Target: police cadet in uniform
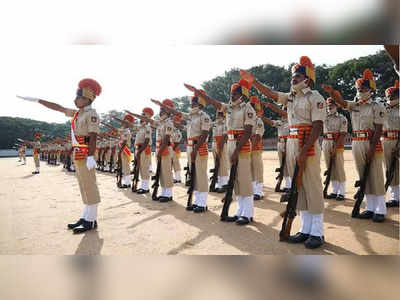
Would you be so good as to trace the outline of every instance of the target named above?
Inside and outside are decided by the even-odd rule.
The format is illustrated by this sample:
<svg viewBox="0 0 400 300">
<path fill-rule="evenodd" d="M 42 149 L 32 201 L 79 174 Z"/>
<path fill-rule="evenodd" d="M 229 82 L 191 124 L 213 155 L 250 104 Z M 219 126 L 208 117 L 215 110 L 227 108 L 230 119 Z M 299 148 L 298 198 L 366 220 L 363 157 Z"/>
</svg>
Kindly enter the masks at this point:
<svg viewBox="0 0 400 300">
<path fill-rule="evenodd" d="M 216 112 L 216 120 L 213 127 L 213 152 L 214 160 L 219 159 L 219 165 L 218 174 L 215 192 L 220 193 L 225 193 L 226 191 L 225 185 L 228 183 L 229 176 L 228 172 L 229 168 L 229 164 L 227 152 L 227 141 L 228 139 L 226 122 L 225 113 L 222 109 Z"/>
<path fill-rule="evenodd" d="M 26 151 L 27 149 L 25 141 L 21 146 L 20 149 L 22 160 L 23 161 L 22 165 L 26 165 Z"/>
<path fill-rule="evenodd" d="M 40 144 L 40 140 L 42 136 L 42 134 L 38 132 L 34 134 L 34 141 L 24 141 L 24 144 L 26 144 L 30 145 L 33 149 L 33 157 L 35 165 L 35 171 L 32 172 L 32 174 L 39 174 L 40 172 L 40 164 L 39 155 L 41 146 Z"/>
<path fill-rule="evenodd" d="M 195 94 L 191 100 L 191 109 L 188 116 L 192 142 L 191 162 L 195 161 L 194 199 L 195 198 L 194 204 L 190 207 L 185 208 L 188 210 L 192 210 L 196 213 L 204 213 L 207 209 L 208 185 L 208 158 L 207 139 L 209 131 L 211 127 L 211 118 L 202 110 L 206 107 L 206 103 L 202 95 L 206 93 L 202 90 L 199 92 L 195 92 Z"/>
<path fill-rule="evenodd" d="M 25 100 L 42 104 L 50 109 L 62 112 L 67 116 L 72 117 L 71 126 L 71 138 L 73 143 L 75 164 L 77 177 L 83 202 L 85 206 L 82 217 L 75 224 L 68 224 L 68 228 L 73 230 L 74 233 L 82 233 L 89 230 L 97 228 L 97 217 L 98 203 L 100 203 L 100 196 L 97 184 L 95 171 L 96 163 L 93 156 L 96 148 L 96 138 L 99 131 L 99 117 L 96 111 L 90 105 L 101 92 L 101 87 L 94 79 L 84 79 L 79 82 L 75 104 L 79 110 L 69 109 L 55 103 L 36 98 L 28 97 L 19 97 Z"/>
<path fill-rule="evenodd" d="M 357 90 L 357 94 L 354 101 L 347 101 L 343 100 L 339 92 L 334 90 L 331 86 L 323 85 L 323 87 L 339 105 L 350 111 L 353 129 L 352 147 L 352 151 L 358 173 L 361 178 L 368 161 L 370 163 L 369 174 L 366 183 L 366 188 L 365 192 L 366 198 L 366 210 L 357 216 L 358 218 L 365 219 L 371 219 L 375 222 L 383 222 L 386 214 L 385 195 L 383 168 L 383 153 L 382 144 L 380 140 L 383 126 L 386 116 L 385 107 L 373 99 L 376 88 L 376 84 L 371 70 L 367 69 L 363 73 L 363 77 L 358 79 L 355 85 Z"/>
<path fill-rule="evenodd" d="M 237 164 L 237 172 L 234 184 L 234 190 L 238 203 L 238 209 L 233 217 L 227 217 L 223 220 L 229 222 L 234 222 L 238 225 L 247 225 L 253 220 L 254 208 L 254 200 L 251 174 L 251 145 L 250 140 L 252 129 L 255 125 L 256 121 L 256 113 L 250 104 L 245 101 L 249 99 L 249 91 L 251 84 L 242 78 L 238 83 L 233 84 L 231 88 L 231 96 L 229 104 L 225 104 L 213 99 L 207 95 L 202 95 L 208 103 L 212 104 L 217 110 L 224 110 L 227 114 L 228 144 L 228 151 L 231 164 Z M 199 93 L 201 91 L 195 90 Z"/>
<path fill-rule="evenodd" d="M 173 200 L 173 184 L 172 167 L 171 169 L 172 161 L 172 153 L 171 140 L 173 133 L 173 122 L 170 116 L 171 116 L 169 112 L 161 107 L 159 115 L 160 116 L 160 120 L 157 125 L 156 132 L 156 149 L 157 161 L 161 161 L 161 172 L 160 177 L 161 195 L 155 199 L 161 202 L 167 202 Z M 174 108 L 174 103 L 171 99 L 166 99 L 161 102 L 165 105 Z"/>
<path fill-rule="evenodd" d="M 294 174 L 295 164 L 297 163 L 302 171 L 301 179 L 302 183 L 299 189 L 298 202 L 297 208 L 300 210 L 301 220 L 301 230 L 295 235 L 289 237 L 289 243 L 304 243 L 305 247 L 313 249 L 321 246 L 324 242 L 323 225 L 323 216 L 324 204 L 320 171 L 320 160 L 321 150 L 318 142 L 318 138 L 321 134 L 323 129 L 323 122 L 326 117 L 325 99 L 317 91 L 311 89 L 315 83 L 315 69 L 311 61 L 308 57 L 304 56 L 300 58 L 300 63 L 293 66 L 292 71 L 291 89 L 290 93 L 275 92 L 268 87 L 257 81 L 252 75 L 241 69 L 241 75 L 248 80 L 254 83 L 254 86 L 264 95 L 287 106 L 288 119 L 290 132 L 287 142 L 287 158 L 289 174 Z"/>
<path fill-rule="evenodd" d="M 253 189 L 254 196 L 254 200 L 261 200 L 263 197 L 263 161 L 262 157 L 263 145 L 262 139 L 264 132 L 264 122 L 259 116 L 263 116 L 263 110 L 260 99 L 256 96 L 252 96 L 250 99 L 250 103 L 258 116 L 256 118 L 256 123 L 252 130 L 251 141 L 251 169 Z"/>
<path fill-rule="evenodd" d="M 324 136 L 322 144 L 326 166 L 328 169 L 330 164 L 330 160 L 333 159 L 331 174 L 332 192 L 326 197 L 329 199 L 334 199 L 341 201 L 345 199 L 345 186 L 346 180 L 344 166 L 344 141 L 347 131 L 348 123 L 346 117 L 337 111 L 337 106 L 332 98 L 330 96 L 327 100 L 327 116 L 324 122 Z"/>
<path fill-rule="evenodd" d="M 135 192 L 139 194 L 144 194 L 149 193 L 150 178 L 149 167 L 151 159 L 151 149 L 152 129 L 149 123 L 141 119 L 136 136 L 135 143 L 136 152 L 135 153 L 136 158 L 134 158 L 140 162 L 139 172 L 141 180 L 141 184 L 140 188 Z M 152 109 L 147 107 L 142 110 L 142 115 L 150 119 L 153 117 L 154 113 Z"/>
<path fill-rule="evenodd" d="M 180 129 L 175 126 L 174 126 L 172 138 L 173 146 L 173 150 L 172 163 L 173 171 L 174 183 L 181 183 L 181 170 L 180 159 L 181 155 L 180 146 L 182 138 L 182 134 L 180 130 Z M 173 117 L 174 124 L 181 124 L 182 120 L 180 116 L 177 115 Z"/>
<path fill-rule="evenodd" d="M 122 123 L 119 133 L 120 135 L 119 154 L 119 159 L 121 163 L 122 168 L 123 180 L 123 185 L 119 188 L 127 188 L 131 187 L 131 171 L 130 164 L 132 160 L 132 154 L 130 149 L 131 143 L 131 138 L 132 136 L 129 128 L 127 124 Z M 132 124 L 134 123 L 134 117 L 128 114 L 124 116 L 124 120 Z"/>
<path fill-rule="evenodd" d="M 397 156 L 395 161 L 394 176 L 390 184 L 390 200 L 386 204 L 387 207 L 399 207 L 399 196 L 400 192 L 399 179 L 399 149 L 396 149 L 396 144 L 398 145 L 399 134 L 400 126 L 399 103 L 399 82 L 397 79 L 394 87 L 389 87 L 385 92 L 386 100 L 387 118 L 384 120 L 382 142 L 383 146 L 385 159 L 386 173 L 389 169 L 392 161 L 393 153 Z"/>
</svg>

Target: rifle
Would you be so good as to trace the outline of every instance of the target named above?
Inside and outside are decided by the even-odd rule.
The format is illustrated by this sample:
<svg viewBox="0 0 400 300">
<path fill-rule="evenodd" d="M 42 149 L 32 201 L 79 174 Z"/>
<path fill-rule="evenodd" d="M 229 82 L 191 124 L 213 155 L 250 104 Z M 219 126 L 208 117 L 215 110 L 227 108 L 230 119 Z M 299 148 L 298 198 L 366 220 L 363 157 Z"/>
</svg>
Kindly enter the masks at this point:
<svg viewBox="0 0 400 300">
<path fill-rule="evenodd" d="M 215 186 L 217 181 L 218 175 L 220 164 L 220 159 L 217 154 L 216 156 L 214 169 L 212 169 L 213 174 L 211 178 L 211 181 L 209 189 L 210 192 L 214 192 L 216 191 Z"/>
<path fill-rule="evenodd" d="M 132 188 L 131 187 L 132 192 L 136 192 L 139 179 L 140 160 L 140 158 L 136 157 L 135 157 L 133 171 Z"/>
<path fill-rule="evenodd" d="M 293 221 L 296 216 L 296 212 L 298 196 L 298 191 L 301 186 L 302 178 L 302 174 L 304 167 L 301 169 L 297 162 L 296 163 L 294 173 L 292 180 L 291 187 L 289 193 L 282 194 L 281 197 L 280 202 L 287 202 L 286 210 L 280 214 L 283 219 L 282 224 L 281 230 L 279 234 L 280 241 L 287 241 L 290 235 L 292 225 Z M 304 136 L 301 143 L 304 145 Z"/>
<path fill-rule="evenodd" d="M 398 139 L 395 148 L 392 154 L 390 165 L 389 169 L 386 171 L 386 175 L 385 190 L 386 192 L 390 185 L 395 175 L 396 167 L 398 160 L 396 152 L 398 151 L 399 147 L 399 137 Z"/>
<path fill-rule="evenodd" d="M 331 179 L 331 175 L 334 161 L 333 156 L 334 155 L 331 155 L 329 164 L 328 169 L 324 172 L 324 176 L 326 176 L 326 178 L 324 182 L 325 187 L 324 185 L 323 194 L 324 198 L 327 199 L 327 193 L 328 189 Z"/>
<path fill-rule="evenodd" d="M 298 190 L 301 185 L 301 176 L 302 170 L 297 163 L 296 163 L 293 177 L 290 192 L 282 195 L 280 202 L 287 202 L 286 210 L 280 214 L 283 219 L 281 230 L 279 234 L 280 241 L 287 241 L 290 235 L 292 225 L 293 221 L 296 216 L 296 211 L 298 196 Z"/>
<path fill-rule="evenodd" d="M 189 188 L 187 192 L 188 196 L 187 204 L 186 208 L 187 210 L 192 207 L 192 199 L 194 190 L 195 182 L 195 162 L 191 162 L 190 177 L 190 183 Z"/>
<path fill-rule="evenodd" d="M 225 195 L 223 199 L 222 200 L 224 203 L 220 218 L 221 221 L 225 221 L 228 216 L 229 212 L 229 208 L 232 201 L 232 197 L 234 188 L 234 184 L 236 179 L 236 175 L 237 171 L 238 163 L 234 163 L 236 164 L 232 164 L 229 178 Z"/>
<path fill-rule="evenodd" d="M 122 164 L 120 156 L 118 158 L 116 174 L 117 182 L 117 186 L 119 189 L 122 185 Z"/>
<path fill-rule="evenodd" d="M 275 187 L 275 192 L 280 192 L 281 190 L 281 185 L 284 175 L 284 170 L 286 162 L 286 152 L 283 152 L 282 160 L 281 164 L 279 168 L 276 168 L 275 172 L 279 172 L 279 173 L 276 178 L 278 180 Z"/>
<path fill-rule="evenodd" d="M 123 110 L 130 115 L 131 115 L 138 119 L 149 123 L 153 125 L 155 121 L 151 119 L 146 117 L 139 114 L 133 113 L 128 110 Z M 131 127 L 135 127 L 132 124 L 126 121 L 125 121 L 113 116 L 113 118 L 121 122 L 126 123 Z"/>
<path fill-rule="evenodd" d="M 355 187 L 359 187 L 359 188 L 357 192 L 354 196 L 354 198 L 356 201 L 353 208 L 352 212 L 352 216 L 353 218 L 357 218 L 359 216 L 360 212 L 360 207 L 364 197 L 367 179 L 368 179 L 370 166 L 370 162 L 366 162 L 368 163 L 366 164 L 361 178 L 355 182 Z"/>
<path fill-rule="evenodd" d="M 190 169 L 189 164 L 188 162 L 186 167 L 184 167 L 185 172 L 186 170 L 185 175 L 185 185 L 188 186 L 190 185 L 189 181 L 190 173 Z"/>
<path fill-rule="evenodd" d="M 157 167 L 155 176 L 152 176 L 152 180 L 154 180 L 154 182 L 152 186 L 153 190 L 152 194 L 152 198 L 153 200 L 157 200 L 157 194 L 159 186 L 160 177 L 161 171 L 161 157 L 157 162 Z"/>
</svg>

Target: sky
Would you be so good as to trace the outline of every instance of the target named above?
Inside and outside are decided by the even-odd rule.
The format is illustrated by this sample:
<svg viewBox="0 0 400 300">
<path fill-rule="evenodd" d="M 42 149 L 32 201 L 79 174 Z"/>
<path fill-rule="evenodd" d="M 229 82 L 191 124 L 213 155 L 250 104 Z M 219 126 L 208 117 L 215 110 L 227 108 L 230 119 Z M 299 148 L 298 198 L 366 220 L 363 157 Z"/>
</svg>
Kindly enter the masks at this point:
<svg viewBox="0 0 400 300">
<path fill-rule="evenodd" d="M 16 47 L 2 54 L 0 80 L 4 84 L 0 91 L 2 102 L 1 116 L 21 117 L 44 121 L 62 123 L 69 119 L 58 112 L 51 111 L 37 103 L 32 103 L 17 99 L 14 95 L 31 96 L 55 102 L 67 107 L 73 108 L 75 94 L 79 80 L 87 77 L 96 79 L 102 86 L 103 92 L 94 102 L 93 107 L 101 114 L 113 109 L 120 110 L 127 109 L 134 112 L 140 112 L 144 106 L 156 107 L 150 102 L 150 98 L 160 100 L 192 94 L 182 86 L 184 82 L 197 86 L 206 81 L 224 73 L 232 68 L 249 68 L 256 65 L 271 63 L 275 65 L 286 66 L 293 62 L 297 62 L 300 56 L 308 55 L 315 64 L 335 65 L 349 59 L 376 53 L 384 47 L 380 46 L 299 46 L 295 45 L 281 46 L 204 46 L 195 45 L 187 46 L 149 46 L 127 47 L 108 45 L 85 46 L 81 45 L 66 45 L 53 47 L 49 46 L 29 49 Z"/>
</svg>

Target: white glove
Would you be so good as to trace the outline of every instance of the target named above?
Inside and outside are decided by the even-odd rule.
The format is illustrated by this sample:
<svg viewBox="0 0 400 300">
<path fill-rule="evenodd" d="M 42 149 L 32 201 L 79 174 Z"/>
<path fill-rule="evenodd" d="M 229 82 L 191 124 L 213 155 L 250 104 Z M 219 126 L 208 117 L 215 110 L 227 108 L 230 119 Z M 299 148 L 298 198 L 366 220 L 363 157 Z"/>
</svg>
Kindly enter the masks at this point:
<svg viewBox="0 0 400 300">
<path fill-rule="evenodd" d="M 90 170 L 97 167 L 96 161 L 95 160 L 93 156 L 88 156 L 86 161 L 86 165 L 89 170 Z"/>
<path fill-rule="evenodd" d="M 39 98 L 30 97 L 26 96 L 25 97 L 17 95 L 15 95 L 19 98 L 27 101 L 33 102 L 37 102 L 35 103 L 39 102 Z"/>
</svg>

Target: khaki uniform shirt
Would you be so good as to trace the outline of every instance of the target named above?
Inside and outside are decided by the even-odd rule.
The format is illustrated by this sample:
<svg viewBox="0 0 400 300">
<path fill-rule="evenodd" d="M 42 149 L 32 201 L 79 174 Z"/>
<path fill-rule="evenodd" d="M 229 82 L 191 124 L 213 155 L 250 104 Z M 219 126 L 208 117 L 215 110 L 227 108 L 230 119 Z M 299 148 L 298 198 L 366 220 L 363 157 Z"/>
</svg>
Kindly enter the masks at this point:
<svg viewBox="0 0 400 300">
<path fill-rule="evenodd" d="M 138 129 L 137 134 L 136 132 L 135 146 L 144 143 L 146 138 L 150 139 L 149 140 L 149 145 L 151 145 L 151 138 L 152 130 L 150 125 L 148 124 L 143 124 L 139 126 Z"/>
<path fill-rule="evenodd" d="M 347 133 L 347 126 L 348 122 L 345 116 L 337 112 L 331 115 L 327 115 L 326 119 L 324 122 L 324 126 L 323 130 L 324 134 L 328 133 L 333 132 Z"/>
</svg>

